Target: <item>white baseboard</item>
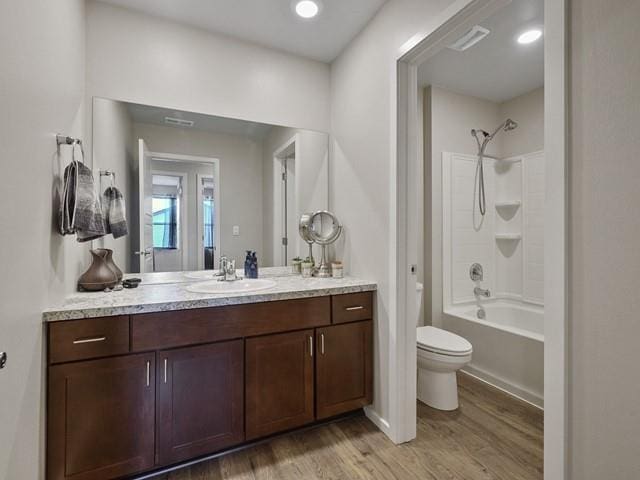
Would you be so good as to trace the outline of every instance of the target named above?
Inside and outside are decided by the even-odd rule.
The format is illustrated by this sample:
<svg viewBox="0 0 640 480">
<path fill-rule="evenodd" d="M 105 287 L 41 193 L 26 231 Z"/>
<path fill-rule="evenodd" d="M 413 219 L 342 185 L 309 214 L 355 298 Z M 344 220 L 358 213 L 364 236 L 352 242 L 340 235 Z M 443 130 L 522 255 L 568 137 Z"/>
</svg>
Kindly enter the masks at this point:
<svg viewBox="0 0 640 480">
<path fill-rule="evenodd" d="M 459 371 L 485 383 L 527 403 L 528 403 L 542 410 L 544 409 L 544 398 L 539 395 L 518 386 L 512 384 L 485 371 L 469 365 L 468 365 Z"/>
<path fill-rule="evenodd" d="M 391 431 L 391 427 L 387 420 L 383 418 L 374 410 L 372 406 L 368 406 L 363 408 L 366 416 L 370 420 L 388 437 L 392 439 Z"/>
</svg>

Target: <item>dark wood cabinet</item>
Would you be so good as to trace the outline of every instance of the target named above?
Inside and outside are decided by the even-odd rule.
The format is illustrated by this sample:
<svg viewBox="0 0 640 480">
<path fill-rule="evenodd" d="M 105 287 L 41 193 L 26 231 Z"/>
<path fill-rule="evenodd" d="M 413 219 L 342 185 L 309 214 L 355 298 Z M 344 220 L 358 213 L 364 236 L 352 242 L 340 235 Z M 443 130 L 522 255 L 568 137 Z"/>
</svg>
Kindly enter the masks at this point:
<svg viewBox="0 0 640 480">
<path fill-rule="evenodd" d="M 49 371 L 48 408 L 47 467 L 49 480 L 93 480 L 112 479 L 150 469 L 154 466 L 155 398 L 155 353 L 148 353 L 51 366 Z"/>
<path fill-rule="evenodd" d="M 307 424 L 314 420 L 314 365 L 313 361 L 314 337 L 314 330 L 306 330 L 289 333 L 278 334 L 246 339 L 246 439 L 253 439 Z"/>
<path fill-rule="evenodd" d="M 326 418 L 357 409 L 370 404 L 372 400 L 372 366 L 373 362 L 372 353 L 372 320 L 342 324 L 316 329 L 317 354 L 316 359 L 316 406 L 318 419 Z"/>
<path fill-rule="evenodd" d="M 200 346 L 158 352 L 157 390 L 158 394 L 158 417 L 157 444 L 158 464 L 165 465 L 213 452 L 244 441 L 244 347 L 242 339 Z"/>
<path fill-rule="evenodd" d="M 227 449 L 247 441 L 307 425 L 315 421 L 358 409 L 372 402 L 372 323 L 373 295 L 370 291 L 347 294 L 218 307 L 53 322 L 48 325 L 47 480 L 109 480 L 125 478 Z"/>
</svg>

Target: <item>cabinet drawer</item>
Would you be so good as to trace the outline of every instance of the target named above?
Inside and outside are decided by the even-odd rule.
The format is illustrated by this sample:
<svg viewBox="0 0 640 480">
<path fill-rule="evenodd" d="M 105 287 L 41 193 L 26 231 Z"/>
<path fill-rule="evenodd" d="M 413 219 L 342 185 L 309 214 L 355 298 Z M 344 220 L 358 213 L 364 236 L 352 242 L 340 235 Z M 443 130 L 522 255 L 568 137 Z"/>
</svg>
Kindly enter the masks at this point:
<svg viewBox="0 0 640 480">
<path fill-rule="evenodd" d="M 131 325 L 131 341 L 132 351 L 140 351 L 171 348 L 181 346 L 201 344 L 234 339 L 324 326 L 330 324 L 330 297 L 316 297 L 310 298 L 188 310 L 133 315 Z"/>
<path fill-rule="evenodd" d="M 49 331 L 48 346 L 50 363 L 58 363 L 129 353 L 129 316 L 116 316 L 108 317 L 57 322 L 49 324 Z"/>
<path fill-rule="evenodd" d="M 332 323 L 336 324 L 371 319 L 373 318 L 373 292 L 362 292 L 360 293 L 337 295 L 332 296 Z"/>
</svg>

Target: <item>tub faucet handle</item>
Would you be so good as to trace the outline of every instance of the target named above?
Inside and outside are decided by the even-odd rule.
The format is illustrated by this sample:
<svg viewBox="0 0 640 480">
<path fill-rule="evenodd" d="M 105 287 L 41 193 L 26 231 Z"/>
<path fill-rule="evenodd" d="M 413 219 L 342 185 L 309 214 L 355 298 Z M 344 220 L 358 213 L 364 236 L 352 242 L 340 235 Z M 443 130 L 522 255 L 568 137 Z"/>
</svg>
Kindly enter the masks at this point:
<svg viewBox="0 0 640 480">
<path fill-rule="evenodd" d="M 483 268 L 481 264 L 477 263 L 473 263 L 470 268 L 469 273 L 470 271 L 470 277 L 472 281 L 482 281 L 483 279 Z"/>
</svg>

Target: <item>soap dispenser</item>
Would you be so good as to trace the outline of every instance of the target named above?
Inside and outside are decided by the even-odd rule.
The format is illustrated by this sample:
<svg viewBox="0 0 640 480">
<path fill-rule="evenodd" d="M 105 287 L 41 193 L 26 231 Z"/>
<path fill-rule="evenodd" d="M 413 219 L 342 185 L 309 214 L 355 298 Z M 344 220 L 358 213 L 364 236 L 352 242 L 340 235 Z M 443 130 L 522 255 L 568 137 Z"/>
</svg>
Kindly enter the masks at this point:
<svg viewBox="0 0 640 480">
<path fill-rule="evenodd" d="M 258 264 L 257 253 L 254 251 L 251 256 L 250 267 L 250 278 L 257 279 L 258 277 Z"/>
<path fill-rule="evenodd" d="M 251 272 L 250 274 L 251 267 L 251 263 L 252 259 L 251 250 L 247 250 L 244 265 L 244 274 L 245 278 L 251 278 Z"/>
</svg>

